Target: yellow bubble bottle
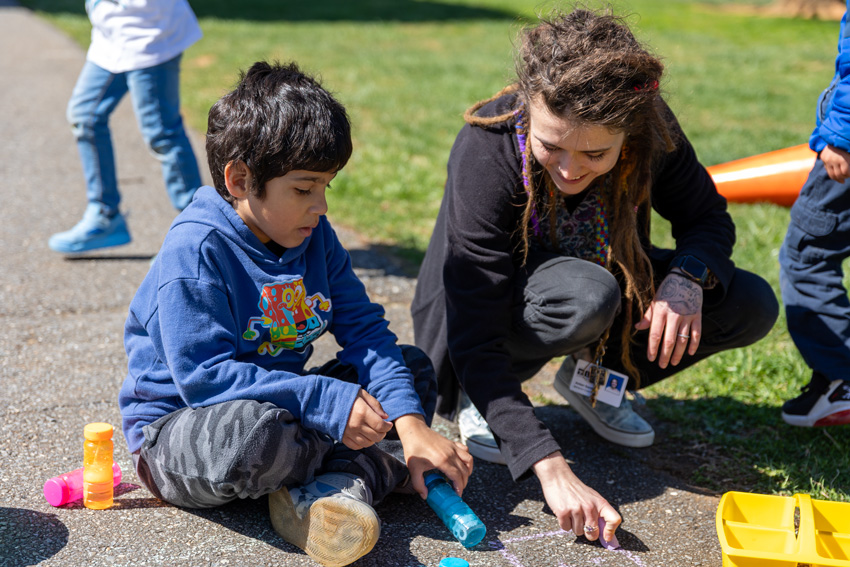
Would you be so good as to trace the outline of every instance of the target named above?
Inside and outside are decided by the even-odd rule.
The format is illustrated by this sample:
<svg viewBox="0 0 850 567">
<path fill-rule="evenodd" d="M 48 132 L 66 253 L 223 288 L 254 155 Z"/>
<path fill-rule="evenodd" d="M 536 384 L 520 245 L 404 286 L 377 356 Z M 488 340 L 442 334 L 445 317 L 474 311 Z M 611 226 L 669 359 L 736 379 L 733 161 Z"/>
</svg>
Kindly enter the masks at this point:
<svg viewBox="0 0 850 567">
<path fill-rule="evenodd" d="M 113 506 L 113 426 L 107 423 L 90 423 L 84 427 L 85 444 L 84 449 L 84 470 L 83 477 L 84 485 L 83 496 L 84 506 L 91 509 L 105 509 Z"/>
</svg>

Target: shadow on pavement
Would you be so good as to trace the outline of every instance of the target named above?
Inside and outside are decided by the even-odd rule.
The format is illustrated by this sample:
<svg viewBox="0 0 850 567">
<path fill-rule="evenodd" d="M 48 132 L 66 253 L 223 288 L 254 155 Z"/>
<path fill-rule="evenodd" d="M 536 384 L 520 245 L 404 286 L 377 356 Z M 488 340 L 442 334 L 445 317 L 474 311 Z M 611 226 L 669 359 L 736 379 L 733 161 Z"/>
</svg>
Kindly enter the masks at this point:
<svg viewBox="0 0 850 567">
<path fill-rule="evenodd" d="M 92 262 L 103 261 L 107 262 L 120 261 L 140 261 L 149 262 L 153 259 L 154 255 L 108 255 L 101 253 L 90 255 L 88 254 L 84 255 L 66 256 L 63 260 L 71 262 Z"/>
<path fill-rule="evenodd" d="M 54 514 L 47 514 L 23 508 L 0 507 L 0 564 L 4 565 L 25 566 L 37 564 L 52 557 L 68 544 L 69 530 Z"/>
<path fill-rule="evenodd" d="M 186 512 L 216 523 L 238 534 L 258 540 L 268 545 L 292 554 L 306 555 L 302 550 L 288 543 L 275 532 L 269 519 L 268 498 L 263 497 L 256 500 L 239 500 L 219 507 L 208 509 L 180 509 Z M 388 526 L 394 523 L 391 511 L 399 506 L 385 506 L 381 504 L 376 509 L 382 521 L 382 533 L 375 549 L 381 549 L 380 553 L 393 558 L 393 563 L 401 565 L 416 564 L 417 560 L 410 552 L 410 539 L 398 538 L 398 534 L 388 535 Z"/>
</svg>

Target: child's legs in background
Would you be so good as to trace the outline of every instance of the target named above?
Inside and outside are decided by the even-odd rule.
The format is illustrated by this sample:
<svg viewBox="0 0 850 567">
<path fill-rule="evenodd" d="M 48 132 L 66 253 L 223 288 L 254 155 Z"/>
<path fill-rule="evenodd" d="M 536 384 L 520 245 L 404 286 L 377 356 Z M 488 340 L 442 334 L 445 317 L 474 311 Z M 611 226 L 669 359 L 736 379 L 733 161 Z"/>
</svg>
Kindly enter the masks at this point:
<svg viewBox="0 0 850 567">
<path fill-rule="evenodd" d="M 179 79 L 181 55 L 157 66 L 125 73 L 140 130 L 147 145 L 155 157 L 161 162 L 164 180 L 169 197 L 176 210 L 182 210 L 188 205 L 201 182 L 197 161 L 184 128 L 180 110 Z"/>
<path fill-rule="evenodd" d="M 87 61 L 78 78 L 67 108 L 67 118 L 77 143 L 86 185 L 88 203 L 99 203 L 104 214 L 111 216 L 117 213 L 120 200 L 117 184 L 114 154 L 108 123 L 109 117 L 128 90 L 124 74 L 115 75 Z"/>
<path fill-rule="evenodd" d="M 300 484 L 312 478 L 334 446 L 333 440 L 326 435 L 302 427 L 289 411 L 270 404 L 249 400 L 238 400 L 195 409 L 185 408 L 162 418 L 144 428 L 145 441 L 136 459 L 137 473 L 146 486 L 159 498 L 175 505 L 192 508 L 203 508 L 217 506 L 239 498 L 257 498 L 291 484 Z"/>
<path fill-rule="evenodd" d="M 844 285 L 842 263 L 850 254 L 850 183 L 836 183 L 828 177 L 822 161 L 818 159 L 791 211 L 791 220 L 780 253 L 780 286 L 785 307 L 789 332 L 807 364 L 830 379 L 849 379 L 847 369 L 850 364 L 850 305 Z"/>
</svg>

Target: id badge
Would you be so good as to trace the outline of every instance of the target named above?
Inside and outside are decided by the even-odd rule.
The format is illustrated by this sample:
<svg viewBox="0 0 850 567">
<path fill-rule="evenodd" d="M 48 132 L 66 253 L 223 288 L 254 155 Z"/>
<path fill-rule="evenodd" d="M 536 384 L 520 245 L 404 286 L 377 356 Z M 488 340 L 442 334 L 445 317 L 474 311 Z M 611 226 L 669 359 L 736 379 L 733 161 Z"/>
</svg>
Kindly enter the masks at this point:
<svg viewBox="0 0 850 567">
<path fill-rule="evenodd" d="M 604 367 L 598 366 L 603 373 L 596 396 L 596 400 L 615 407 L 619 407 L 625 393 L 628 377 Z M 576 361 L 576 365 L 570 385 L 571 390 L 581 395 L 588 396 L 592 395 L 595 384 L 592 370 L 597 367 L 591 362 L 580 359 Z"/>
</svg>

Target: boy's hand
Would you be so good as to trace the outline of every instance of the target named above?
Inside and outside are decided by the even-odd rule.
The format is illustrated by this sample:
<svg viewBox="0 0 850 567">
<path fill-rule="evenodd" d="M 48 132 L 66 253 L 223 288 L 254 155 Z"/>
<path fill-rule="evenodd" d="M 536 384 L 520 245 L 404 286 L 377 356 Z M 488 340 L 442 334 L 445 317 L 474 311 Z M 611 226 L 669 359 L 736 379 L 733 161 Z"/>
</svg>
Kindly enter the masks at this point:
<svg viewBox="0 0 850 567">
<path fill-rule="evenodd" d="M 365 391 L 361 389 L 352 407 L 342 439 L 342 443 L 350 449 L 357 450 L 368 447 L 383 439 L 388 431 L 392 430 L 393 424 L 387 421 L 388 416 L 384 411 L 378 400 Z"/>
<path fill-rule="evenodd" d="M 440 469 L 452 483 L 458 495 L 462 494 L 473 468 L 473 459 L 465 445 L 449 440 L 427 426 L 423 417 L 417 414 L 409 414 L 396 419 L 396 430 L 402 443 L 413 486 L 421 498 L 425 499 L 428 492 L 423 479 L 424 472 L 434 469 Z"/>
<path fill-rule="evenodd" d="M 821 151 L 820 157 L 824 164 L 828 176 L 835 182 L 842 183 L 850 177 L 850 153 L 834 146 L 828 145 L 825 149 Z"/>
</svg>

